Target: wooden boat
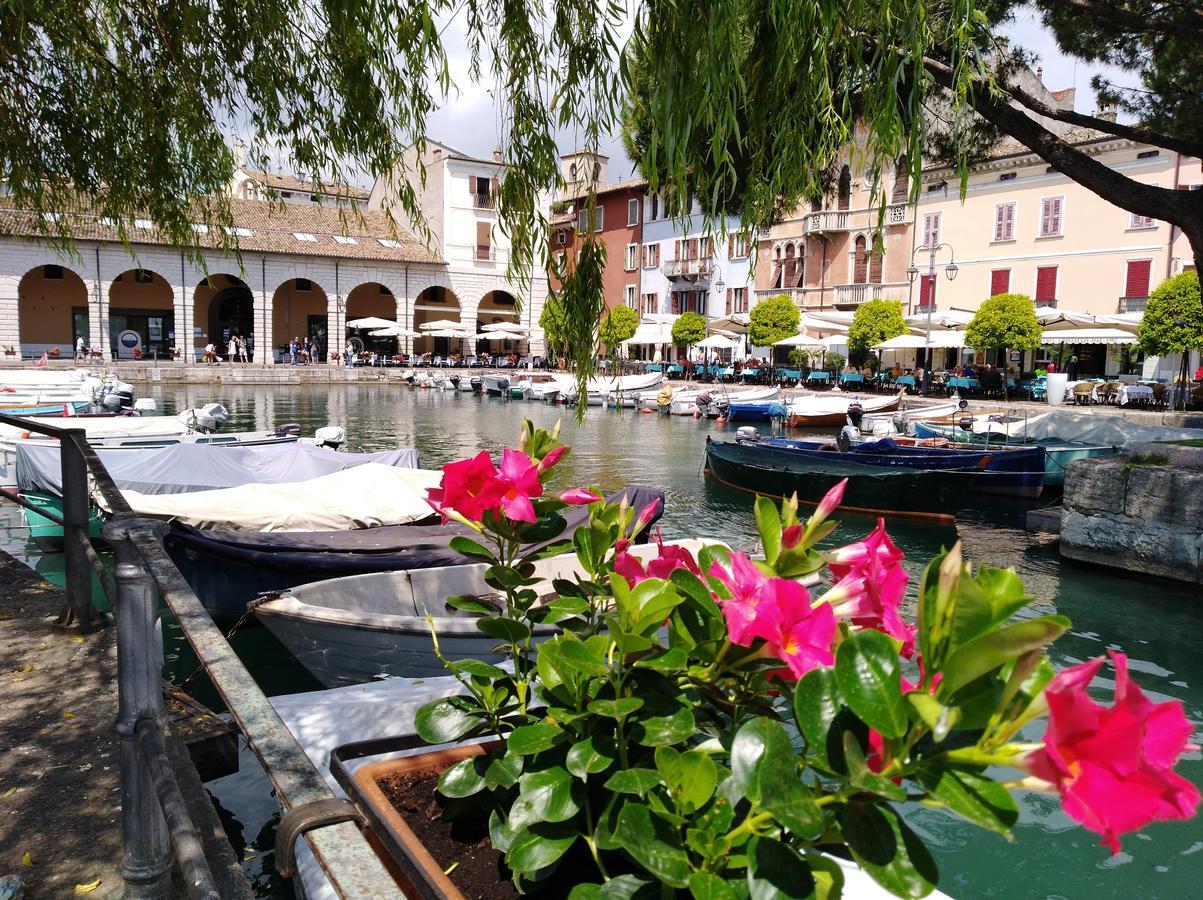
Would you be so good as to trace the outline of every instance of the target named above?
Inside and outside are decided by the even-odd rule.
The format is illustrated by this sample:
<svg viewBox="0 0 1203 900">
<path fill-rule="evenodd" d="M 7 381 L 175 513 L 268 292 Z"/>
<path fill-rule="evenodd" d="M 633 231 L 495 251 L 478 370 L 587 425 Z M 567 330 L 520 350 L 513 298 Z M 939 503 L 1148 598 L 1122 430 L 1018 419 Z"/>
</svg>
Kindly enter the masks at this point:
<svg viewBox="0 0 1203 900">
<path fill-rule="evenodd" d="M 873 466 L 844 459 L 837 453 L 826 454 L 804 455 L 763 442 L 718 442 L 707 437 L 705 472 L 717 482 L 747 492 L 778 498 L 797 494 L 799 502 L 814 505 L 821 501 L 828 491 L 844 478 L 848 479 L 841 508 L 852 511 L 945 522 L 953 520 L 956 512 L 980 471 L 977 467 L 936 469 Z"/>
<path fill-rule="evenodd" d="M 485 564 L 471 564 L 426 569 L 370 573 L 302 585 L 252 605 L 255 615 L 308 671 L 326 687 L 366 682 L 383 676 L 436 677 L 446 672 L 433 650 L 431 628 L 437 632 L 441 651 L 448 659 L 472 658 L 496 664 L 507 658 L 497 651 L 498 640 L 483 633 L 475 626 L 479 615 L 447 607 L 446 599 L 461 595 L 496 595 L 484 582 Z M 552 580 L 585 575 L 575 553 L 566 553 L 535 562 L 532 577 L 540 580 L 532 588 L 541 595 L 553 593 Z M 654 557 L 659 549 L 650 544 L 632 547 L 630 552 L 641 558 Z M 696 553 L 706 542 L 693 539 L 674 542 Z M 556 626 L 536 627 L 536 640 L 557 633 Z"/>
<path fill-rule="evenodd" d="M 786 405 L 776 400 L 764 400 L 762 401 L 739 402 L 733 401 L 727 407 L 725 415 L 728 422 L 751 421 L 770 421 L 775 418 L 783 418 L 786 414 Z"/>
<path fill-rule="evenodd" d="M 890 414 L 863 415 L 859 429 L 864 435 L 893 436 L 905 432 L 914 421 L 931 419 L 955 414 L 959 412 L 959 401 L 951 401 L 943 403 L 926 404 L 919 406 L 901 406 Z M 899 431 L 899 424 L 903 430 Z"/>
<path fill-rule="evenodd" d="M 358 574 L 463 565 L 472 561 L 450 548 L 451 539 L 458 535 L 476 535 L 468 527 L 454 524 L 440 525 L 433 519 L 413 524 L 348 530 L 258 533 L 228 529 L 202 529 L 174 522 L 164 544 L 179 569 L 219 625 L 230 625 L 244 614 L 247 604 L 263 593 L 283 591 L 310 582 Z M 632 486 L 609 496 L 611 503 L 626 498 L 630 506 L 640 509 L 654 500 L 658 501 L 656 521 L 664 511 L 664 492 L 650 487 Z M 587 507 L 574 507 L 563 513 L 566 524 L 562 533 L 532 547 L 545 547 L 571 534 L 589 519 Z"/>
<path fill-rule="evenodd" d="M 839 427 L 845 424 L 849 406 L 859 404 L 865 414 L 886 412 L 898 409 L 902 395 L 865 395 L 843 393 L 819 395 L 795 399 L 789 405 L 784 424 L 790 428 Z"/>
</svg>

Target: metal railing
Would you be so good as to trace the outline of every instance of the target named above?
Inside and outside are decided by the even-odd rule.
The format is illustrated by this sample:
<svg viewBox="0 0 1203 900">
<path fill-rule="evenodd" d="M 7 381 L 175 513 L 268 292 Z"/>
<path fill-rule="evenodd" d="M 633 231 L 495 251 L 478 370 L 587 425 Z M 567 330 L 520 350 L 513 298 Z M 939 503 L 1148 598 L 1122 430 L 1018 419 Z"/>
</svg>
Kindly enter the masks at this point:
<svg viewBox="0 0 1203 900">
<path fill-rule="evenodd" d="M 858 305 L 881 295 L 883 285 L 879 283 L 860 283 L 856 284 L 838 285 L 833 286 L 833 302 L 835 306 Z"/>
<path fill-rule="evenodd" d="M 696 277 L 710 274 L 711 268 L 711 262 L 710 257 L 705 258 L 683 259 L 676 259 L 664 261 L 661 265 L 661 271 L 668 278 L 689 277 Z"/>
<path fill-rule="evenodd" d="M 1119 298 L 1118 303 L 1118 313 L 1142 312 L 1146 309 L 1148 301 L 1148 296 L 1124 296 Z"/>
<path fill-rule="evenodd" d="M 112 517 L 103 530 L 116 555 L 113 604 L 117 628 L 121 803 L 124 850 L 121 869 L 128 900 L 156 900 L 170 895 L 172 859 L 178 864 L 189 896 L 195 900 L 220 900 L 221 896 L 167 756 L 162 678 L 162 639 L 157 627 L 160 596 L 172 612 L 196 656 L 263 767 L 285 812 L 300 806 L 337 799 L 169 557 L 163 545 L 166 523 L 135 516 L 81 428 L 63 428 L 0 414 L 0 422 L 58 439 L 61 454 L 68 607 L 59 621 L 85 631 L 106 625 L 91 603 L 91 548 L 88 536 L 89 477 Z M 302 835 L 339 897 L 403 897 L 401 891 L 355 823 L 346 821 L 313 828 Z"/>
</svg>

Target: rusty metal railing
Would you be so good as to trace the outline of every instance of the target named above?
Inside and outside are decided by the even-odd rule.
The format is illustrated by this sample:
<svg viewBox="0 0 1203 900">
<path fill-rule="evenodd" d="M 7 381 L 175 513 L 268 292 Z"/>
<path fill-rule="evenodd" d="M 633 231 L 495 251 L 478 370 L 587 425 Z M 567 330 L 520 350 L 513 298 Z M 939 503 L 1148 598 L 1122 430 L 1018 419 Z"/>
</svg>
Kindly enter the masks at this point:
<svg viewBox="0 0 1203 900">
<path fill-rule="evenodd" d="M 82 630 L 94 630 L 107 624 L 92 606 L 88 527 L 90 500 L 88 476 L 112 514 L 103 534 L 116 553 L 114 610 L 117 628 L 119 713 L 116 727 L 121 740 L 121 784 L 124 852 L 122 866 L 126 899 L 155 900 L 169 896 L 173 856 L 192 900 L 218 900 L 221 896 L 167 757 L 165 738 L 166 719 L 162 691 L 163 648 L 158 623 L 159 596 L 167 603 L 197 657 L 266 772 L 285 811 L 337 798 L 276 712 L 166 552 L 162 542 L 166 527 L 162 521 L 136 517 L 81 428 L 60 427 L 0 414 L 0 423 L 59 439 L 63 478 L 63 518 L 68 603 L 60 622 Z M 303 834 L 317 862 L 340 898 L 404 896 L 355 823 L 342 822 L 313 828 Z"/>
</svg>

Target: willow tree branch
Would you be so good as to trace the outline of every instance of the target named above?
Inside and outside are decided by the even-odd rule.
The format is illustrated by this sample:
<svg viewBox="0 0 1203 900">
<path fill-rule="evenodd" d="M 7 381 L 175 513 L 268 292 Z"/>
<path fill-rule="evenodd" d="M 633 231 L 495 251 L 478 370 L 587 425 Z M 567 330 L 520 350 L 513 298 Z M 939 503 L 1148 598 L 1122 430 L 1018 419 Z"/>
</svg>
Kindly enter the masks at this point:
<svg viewBox="0 0 1203 900">
<path fill-rule="evenodd" d="M 1200 39 L 1200 30 L 1203 26 L 1203 10 L 1187 7 L 1184 11 L 1193 14 L 1194 24 L 1187 21 L 1167 20 L 1162 16 L 1147 17 L 1123 8 L 1109 0 L 1102 2 L 1095 0 L 1044 0 L 1050 3 L 1068 8 L 1141 35 L 1157 34 L 1179 37 L 1194 42 Z"/>
</svg>

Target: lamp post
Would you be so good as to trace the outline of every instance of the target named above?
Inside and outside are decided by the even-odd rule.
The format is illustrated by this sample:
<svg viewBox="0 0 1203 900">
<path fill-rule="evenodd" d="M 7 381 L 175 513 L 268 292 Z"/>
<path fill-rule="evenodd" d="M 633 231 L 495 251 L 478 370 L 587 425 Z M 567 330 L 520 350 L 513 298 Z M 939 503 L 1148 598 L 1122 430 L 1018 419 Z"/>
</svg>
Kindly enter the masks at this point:
<svg viewBox="0 0 1203 900">
<path fill-rule="evenodd" d="M 921 271 L 915 263 L 915 258 L 921 253 L 927 252 L 928 256 L 927 274 L 934 284 L 937 254 L 942 249 L 947 249 L 949 254 L 949 261 L 941 266 L 950 282 L 955 279 L 959 268 L 955 262 L 955 254 L 951 245 L 947 243 L 938 243 L 930 245 L 924 245 L 915 249 L 912 256 L 912 262 L 906 271 L 909 282 L 913 284 Z M 929 373 L 932 365 L 930 341 L 930 334 L 932 322 L 933 297 L 929 297 L 927 304 L 927 329 L 925 335 L 925 343 L 926 363 Z"/>
<path fill-rule="evenodd" d="M 713 286 L 721 298 L 725 289 L 721 267 L 714 265 L 715 279 Z M 710 320 L 709 309 L 709 293 L 708 291 L 706 305 L 704 313 L 706 321 L 706 338 L 709 339 L 709 324 Z M 705 357 L 707 362 L 709 357 L 709 348 L 707 348 L 707 352 Z"/>
</svg>

